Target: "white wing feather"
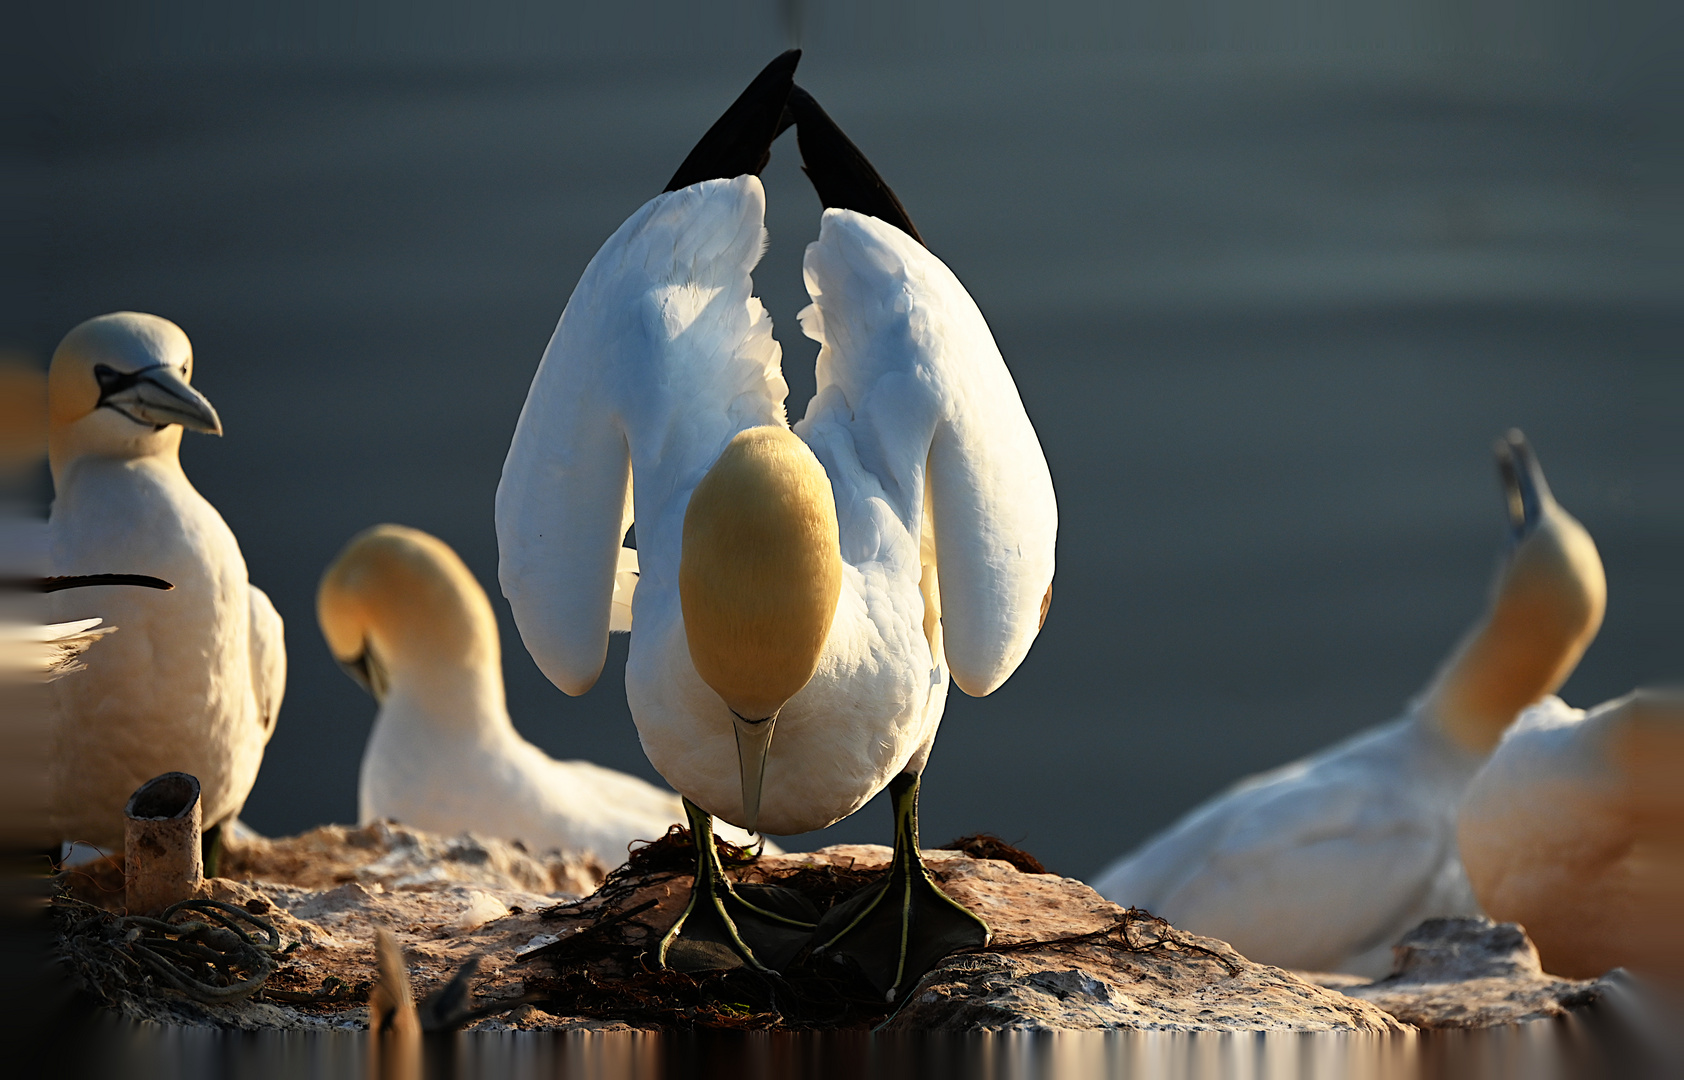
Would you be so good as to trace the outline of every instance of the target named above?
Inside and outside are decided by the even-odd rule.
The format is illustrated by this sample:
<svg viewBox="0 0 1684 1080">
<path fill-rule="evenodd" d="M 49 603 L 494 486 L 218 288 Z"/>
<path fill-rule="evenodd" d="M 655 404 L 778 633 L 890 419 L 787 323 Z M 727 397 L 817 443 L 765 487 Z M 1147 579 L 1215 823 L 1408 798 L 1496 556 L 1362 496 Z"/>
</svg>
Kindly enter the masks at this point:
<svg viewBox="0 0 1684 1080">
<path fill-rule="evenodd" d="M 250 607 L 251 625 L 249 639 L 252 685 L 258 708 L 258 716 L 263 726 L 265 744 L 272 735 L 284 695 L 287 675 L 287 662 L 284 638 L 284 623 L 265 592 L 254 585 L 248 585 L 250 592 Z"/>
<path fill-rule="evenodd" d="M 1314 757 L 1247 779 L 1199 808 L 1094 880 L 1094 889 L 1115 902 L 1143 907 L 1192 932 L 1219 937 L 1259 962 L 1317 970 L 1345 969 L 1353 958 L 1388 945 L 1425 916 L 1476 913 L 1457 859 L 1454 828 L 1456 796 L 1477 763 L 1447 755 L 1434 736 L 1407 718 L 1359 736 Z"/>
<path fill-rule="evenodd" d="M 955 682 L 972 696 L 988 695 L 1016 669 L 1036 636 L 1053 575 L 1058 512 L 1045 457 L 1006 365 L 978 308 L 949 268 L 909 236 L 881 220 L 843 209 L 825 212 L 819 239 L 807 249 L 804 273 L 815 304 L 801 313 L 803 330 L 822 345 L 817 365 L 818 394 L 799 430 L 806 438 L 827 416 L 845 415 L 861 466 L 878 478 L 903 521 L 917 521 L 924 510 L 916 503 L 926 482 L 933 521 L 945 657 Z"/>
<path fill-rule="evenodd" d="M 672 495 L 692 487 L 734 433 L 756 424 L 783 423 L 784 385 L 768 318 L 752 293 L 751 271 L 764 249 L 764 192 L 757 177 L 709 181 L 655 197 L 631 216 L 597 252 L 574 290 L 535 376 L 507 456 L 496 500 L 500 582 L 525 645 L 548 678 L 568 694 L 583 694 L 601 674 L 611 627 L 621 539 L 631 521 L 632 474 L 648 505 L 665 507 L 671 521 L 649 521 L 639 530 L 640 574 L 675 578 L 684 501 Z"/>
</svg>

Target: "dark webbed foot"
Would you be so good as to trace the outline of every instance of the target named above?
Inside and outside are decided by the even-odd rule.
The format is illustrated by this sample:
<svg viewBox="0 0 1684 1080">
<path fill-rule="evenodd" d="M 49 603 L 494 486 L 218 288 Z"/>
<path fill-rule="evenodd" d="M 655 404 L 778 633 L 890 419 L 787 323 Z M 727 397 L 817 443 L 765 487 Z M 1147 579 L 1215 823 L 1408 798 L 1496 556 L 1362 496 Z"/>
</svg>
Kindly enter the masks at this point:
<svg viewBox="0 0 1684 1080">
<path fill-rule="evenodd" d="M 855 967 L 890 1003 L 897 1000 L 940 959 L 959 949 L 987 945 L 991 930 L 981 919 L 941 891 L 932 879 L 919 854 L 917 815 L 918 776 L 904 773 L 889 784 L 896 821 L 895 849 L 890 868 L 883 880 L 866 887 L 826 912 L 814 935 L 816 956 L 831 957 Z"/>
<path fill-rule="evenodd" d="M 792 890 L 770 885 L 734 885 L 725 877 L 714 843 L 711 816 L 685 798 L 684 803 L 697 853 L 697 868 L 691 898 L 684 911 L 660 942 L 659 961 L 664 967 L 685 972 L 732 969 L 745 966 L 760 971 L 781 971 L 809 942 L 819 913 L 810 901 Z"/>
</svg>

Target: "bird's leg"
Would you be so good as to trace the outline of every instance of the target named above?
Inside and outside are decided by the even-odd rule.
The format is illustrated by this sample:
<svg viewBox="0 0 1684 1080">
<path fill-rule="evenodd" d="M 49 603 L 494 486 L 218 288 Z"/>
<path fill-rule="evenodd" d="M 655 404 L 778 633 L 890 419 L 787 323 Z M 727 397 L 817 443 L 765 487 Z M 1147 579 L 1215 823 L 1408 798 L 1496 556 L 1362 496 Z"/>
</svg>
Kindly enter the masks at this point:
<svg viewBox="0 0 1684 1080">
<path fill-rule="evenodd" d="M 852 963 L 891 1003 L 897 1000 L 940 959 L 961 948 L 986 945 L 992 935 L 986 923 L 939 889 L 920 856 L 917 818 L 918 774 L 902 773 L 889 784 L 896 824 L 894 852 L 889 870 L 881 881 L 867 886 L 826 912 L 814 936 L 821 943 L 814 952 Z"/>
<path fill-rule="evenodd" d="M 204 877 L 211 878 L 219 876 L 220 864 L 224 846 L 224 838 L 223 823 L 219 822 L 203 832 L 201 838 L 202 872 Z"/>
<path fill-rule="evenodd" d="M 660 943 L 658 958 L 663 967 L 686 972 L 748 967 L 760 972 L 781 971 L 808 942 L 817 920 L 817 909 L 796 891 L 775 886 L 750 884 L 734 885 L 726 877 L 715 846 L 711 816 L 686 798 L 683 802 L 696 850 L 697 862 L 693 889 L 687 906 Z"/>
</svg>

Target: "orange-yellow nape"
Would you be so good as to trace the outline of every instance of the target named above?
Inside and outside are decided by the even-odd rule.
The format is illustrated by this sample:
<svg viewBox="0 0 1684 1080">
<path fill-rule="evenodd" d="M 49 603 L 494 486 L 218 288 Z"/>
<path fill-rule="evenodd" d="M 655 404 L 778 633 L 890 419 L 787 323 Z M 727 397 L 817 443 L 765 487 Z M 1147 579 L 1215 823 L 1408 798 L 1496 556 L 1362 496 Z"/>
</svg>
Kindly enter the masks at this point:
<svg viewBox="0 0 1684 1080">
<path fill-rule="evenodd" d="M 324 574 L 317 593 L 318 618 L 324 636 L 337 661 L 356 663 L 371 647 L 378 650 L 384 665 L 497 669 L 500 653 L 495 617 L 486 595 L 458 555 L 444 542 L 422 531 L 385 523 L 368 529 L 356 535 Z"/>
<path fill-rule="evenodd" d="M 1568 678 L 1600 628 L 1606 605 L 1606 581 L 1596 546 L 1584 527 L 1553 502 L 1542 524 L 1517 547 L 1500 579 L 1486 620 L 1466 639 L 1431 691 L 1431 704 L 1446 732 L 1472 753 L 1488 754 L 1519 711 L 1555 690 Z"/>
<path fill-rule="evenodd" d="M 841 564 L 834 497 L 828 476 L 809 448 L 786 427 L 766 426 L 745 430 L 734 437 L 693 492 L 685 515 L 678 586 L 690 655 L 697 671 L 739 717 L 752 722 L 771 718 L 814 674 L 839 601 Z"/>
</svg>

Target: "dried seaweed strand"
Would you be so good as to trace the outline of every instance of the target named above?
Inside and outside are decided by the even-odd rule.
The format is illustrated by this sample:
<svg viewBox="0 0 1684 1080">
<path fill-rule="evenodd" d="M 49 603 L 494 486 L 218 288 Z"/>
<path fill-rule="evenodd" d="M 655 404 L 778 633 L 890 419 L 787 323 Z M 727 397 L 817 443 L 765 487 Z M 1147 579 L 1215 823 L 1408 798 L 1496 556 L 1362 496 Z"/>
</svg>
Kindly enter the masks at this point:
<svg viewBox="0 0 1684 1080">
<path fill-rule="evenodd" d="M 513 963 L 524 963 L 534 958 L 543 957 L 555 958 L 564 953 L 572 951 L 585 939 L 600 935 L 604 930 L 628 921 L 638 914 L 657 906 L 659 900 L 652 899 L 627 910 L 610 914 L 566 937 L 516 956 Z"/>
<path fill-rule="evenodd" d="M 1135 908 L 1130 908 L 1107 926 L 1089 932 L 1055 938 L 986 946 L 964 951 L 1004 953 L 1083 944 L 1117 945 L 1111 935 L 1120 935 L 1122 951 L 1138 954 L 1154 952 L 1170 948 L 1203 954 L 1222 964 L 1233 978 L 1238 976 L 1242 969 L 1220 952 L 1166 935 L 1150 943 L 1139 943 L 1133 937 L 1130 929 L 1136 920 L 1146 920 L 1173 932 L 1173 928 L 1167 921 Z"/>
<path fill-rule="evenodd" d="M 110 971 L 121 971 L 125 963 L 202 1004 L 224 1004 L 246 998 L 259 990 L 276 968 L 272 956 L 281 948 L 280 935 L 272 923 L 238 907 L 214 900 L 190 899 L 170 906 L 157 917 L 117 916 L 68 896 L 55 897 L 56 906 L 90 913 L 77 922 L 65 939 L 67 947 L 92 946 L 121 962 Z M 182 922 L 174 921 L 183 914 L 197 914 L 200 918 Z M 247 932 L 241 923 L 260 931 L 261 937 Z"/>
</svg>

